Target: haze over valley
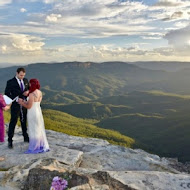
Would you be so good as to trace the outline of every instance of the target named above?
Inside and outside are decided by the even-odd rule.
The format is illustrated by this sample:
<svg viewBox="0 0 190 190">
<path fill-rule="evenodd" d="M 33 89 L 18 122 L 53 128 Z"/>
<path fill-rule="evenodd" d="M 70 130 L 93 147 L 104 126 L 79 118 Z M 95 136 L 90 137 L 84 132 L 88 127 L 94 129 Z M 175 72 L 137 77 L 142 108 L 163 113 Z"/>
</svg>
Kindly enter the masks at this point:
<svg viewBox="0 0 190 190">
<path fill-rule="evenodd" d="M 190 121 L 189 117 L 190 109 L 190 70 L 187 63 L 178 63 L 179 67 L 178 71 L 157 70 L 144 68 L 145 62 L 141 68 L 136 63 L 114 62 L 95 63 L 87 62 L 65 62 L 63 63 L 53 63 L 49 64 L 41 63 L 32 64 L 25 67 L 27 72 L 27 78 L 38 78 L 41 84 L 41 89 L 44 95 L 42 105 L 45 115 L 48 121 L 45 127 L 50 128 L 70 134 L 103 138 L 108 140 L 113 143 L 136 148 L 141 148 L 147 151 L 161 156 L 176 157 L 181 161 L 190 161 L 189 143 Z M 1 92 L 3 93 L 7 80 L 14 76 L 17 67 L 10 67 L 0 69 L 1 74 L 0 79 Z M 77 123 L 82 123 L 78 127 L 78 132 L 74 132 L 76 127 L 69 127 L 72 122 Z M 98 132 L 98 128 L 113 130 L 120 133 L 114 135 L 112 131 L 107 131 Z M 59 130 L 53 125 L 53 121 L 60 122 Z M 171 63 L 164 62 L 158 64 L 165 64 L 169 68 Z M 69 117 L 65 115 L 60 116 L 65 113 L 73 115 Z M 84 130 L 79 127 L 84 127 L 82 122 L 86 122 Z M 58 110 L 57 114 L 48 114 L 53 112 Z M 106 133 L 111 135 L 107 139 Z M 151 67 L 158 63 L 154 62 Z M 83 119 L 78 121 L 77 118 Z M 61 123 L 61 119 L 65 118 Z M 150 66 L 151 63 L 146 63 Z"/>
</svg>

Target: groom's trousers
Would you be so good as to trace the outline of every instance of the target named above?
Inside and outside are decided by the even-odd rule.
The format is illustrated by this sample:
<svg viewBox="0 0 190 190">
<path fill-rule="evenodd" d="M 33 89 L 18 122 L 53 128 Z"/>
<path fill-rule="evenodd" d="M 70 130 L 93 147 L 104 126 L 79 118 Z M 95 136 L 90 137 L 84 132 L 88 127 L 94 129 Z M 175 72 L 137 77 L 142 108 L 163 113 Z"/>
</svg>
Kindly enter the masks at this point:
<svg viewBox="0 0 190 190">
<path fill-rule="evenodd" d="M 8 135 L 8 142 L 12 142 L 13 141 L 12 138 L 13 138 L 16 124 L 17 124 L 18 118 L 20 115 L 20 121 L 22 129 L 22 133 L 25 141 L 26 139 L 26 142 L 29 138 L 27 132 L 26 121 L 27 109 L 22 107 L 22 109 L 19 104 L 15 102 L 15 103 L 12 104 L 11 109 L 11 119 L 9 124 Z"/>
</svg>

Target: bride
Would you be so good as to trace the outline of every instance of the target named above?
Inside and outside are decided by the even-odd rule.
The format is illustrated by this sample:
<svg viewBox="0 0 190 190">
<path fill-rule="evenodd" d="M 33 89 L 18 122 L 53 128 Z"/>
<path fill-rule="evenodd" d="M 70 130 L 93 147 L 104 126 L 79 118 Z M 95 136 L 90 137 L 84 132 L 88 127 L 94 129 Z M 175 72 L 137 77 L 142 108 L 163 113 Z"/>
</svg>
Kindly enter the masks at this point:
<svg viewBox="0 0 190 190">
<path fill-rule="evenodd" d="M 40 103 L 42 99 L 42 92 L 38 89 L 40 89 L 40 85 L 38 80 L 36 79 L 32 79 L 29 81 L 30 85 L 29 93 L 27 101 L 22 100 L 24 99 L 19 99 L 18 101 L 20 105 L 28 109 L 27 116 L 28 125 L 29 139 L 29 147 L 27 151 L 24 153 L 29 154 L 33 154 L 45 152 L 49 151 L 49 145 L 46 136 L 45 130 L 43 117 L 40 105 Z"/>
</svg>

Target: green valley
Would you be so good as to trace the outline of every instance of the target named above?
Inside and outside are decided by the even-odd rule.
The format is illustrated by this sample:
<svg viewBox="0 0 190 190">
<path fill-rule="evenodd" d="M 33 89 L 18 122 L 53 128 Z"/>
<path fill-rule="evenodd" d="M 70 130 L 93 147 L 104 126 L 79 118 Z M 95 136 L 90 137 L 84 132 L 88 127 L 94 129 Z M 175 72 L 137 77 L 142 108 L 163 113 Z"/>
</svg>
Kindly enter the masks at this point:
<svg viewBox="0 0 190 190">
<path fill-rule="evenodd" d="M 66 113 L 60 112 L 61 111 L 49 110 L 44 110 L 43 113 L 45 125 L 46 129 L 52 130 L 70 135 L 85 137 L 100 138 L 106 140 L 111 143 L 117 145 L 119 145 L 132 148 L 139 147 L 138 143 L 133 139 L 129 137 L 122 135 L 118 132 L 112 130 L 102 129 L 94 125 L 97 121 L 95 120 L 90 120 L 77 118 Z M 8 123 L 10 119 L 10 113 L 8 112 L 4 112 L 4 114 L 5 122 Z"/>
</svg>

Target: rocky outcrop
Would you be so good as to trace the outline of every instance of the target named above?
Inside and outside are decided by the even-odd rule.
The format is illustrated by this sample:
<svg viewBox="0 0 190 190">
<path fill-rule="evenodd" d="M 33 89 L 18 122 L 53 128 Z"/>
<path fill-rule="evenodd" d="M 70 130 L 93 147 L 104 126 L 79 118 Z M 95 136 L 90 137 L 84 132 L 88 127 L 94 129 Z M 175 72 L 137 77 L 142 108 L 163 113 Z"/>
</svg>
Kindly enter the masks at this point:
<svg viewBox="0 0 190 190">
<path fill-rule="evenodd" d="M 190 189 L 190 175 L 184 170 L 183 164 L 178 163 L 175 159 L 160 158 L 159 156 L 150 154 L 142 150 L 137 149 L 135 150 L 118 146 L 111 145 L 106 141 L 100 139 L 76 137 L 48 130 L 46 131 L 51 150 L 49 153 L 30 155 L 23 153 L 27 148 L 28 144 L 24 143 L 21 133 L 20 128 L 16 128 L 14 140 L 14 150 L 7 149 L 7 143 L 5 143 L 0 145 L 0 190 L 22 189 L 23 190 L 46 190 L 50 188 L 53 177 L 58 176 L 65 178 L 65 177 L 69 177 L 69 185 L 72 190 L 123 190 L 176 190 L 181 190 Z"/>
</svg>

